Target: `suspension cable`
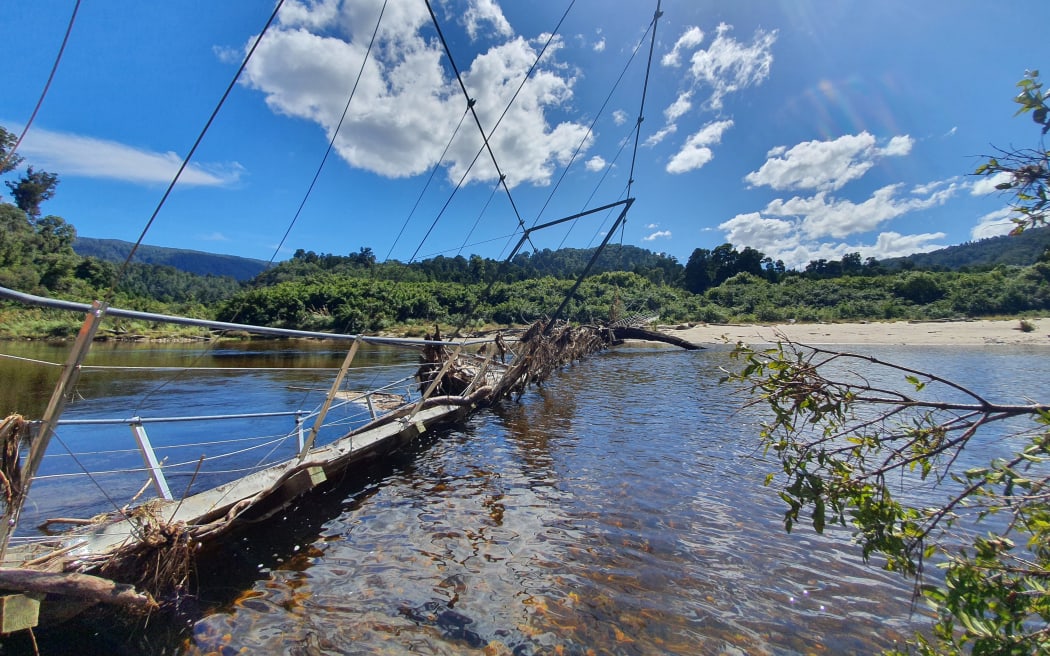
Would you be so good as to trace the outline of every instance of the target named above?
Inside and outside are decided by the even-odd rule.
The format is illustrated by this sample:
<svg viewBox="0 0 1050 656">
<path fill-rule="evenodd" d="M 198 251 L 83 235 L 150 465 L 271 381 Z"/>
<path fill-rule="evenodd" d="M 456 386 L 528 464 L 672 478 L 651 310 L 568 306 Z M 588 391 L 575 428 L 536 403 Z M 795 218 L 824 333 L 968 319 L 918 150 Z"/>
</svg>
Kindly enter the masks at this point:
<svg viewBox="0 0 1050 656">
<path fill-rule="evenodd" d="M 363 75 L 369 57 L 377 37 L 388 0 L 384 0 L 373 32 L 354 83 L 341 116 L 333 132 L 325 153 L 320 162 L 314 175 L 300 204 L 268 263 L 268 267 L 273 264 L 304 208 L 334 147 L 335 141 L 348 113 L 353 98 Z"/>
<path fill-rule="evenodd" d="M 512 208 L 521 230 L 526 230 L 526 225 L 506 183 L 506 176 L 500 168 L 491 145 L 490 140 L 496 129 L 513 104 L 522 88 L 538 65 L 547 48 L 554 38 L 575 2 L 572 0 L 531 67 L 523 78 L 521 83 L 509 102 L 500 118 L 489 133 L 485 132 L 473 102 L 470 103 L 470 110 L 483 140 L 483 150 L 487 151 Z M 429 12 L 438 35 L 463 94 L 470 101 L 470 95 L 466 87 L 459 69 L 432 7 L 430 0 L 425 0 Z M 476 155 L 473 162 L 476 162 L 478 157 Z"/>
<path fill-rule="evenodd" d="M 136 252 L 189 163 L 231 92 L 261 41 L 275 20 L 285 0 L 278 0 L 274 9 L 256 40 L 251 47 L 189 151 L 181 163 L 174 177 L 165 191 L 137 240 L 129 251 L 127 256 L 114 278 L 111 286 L 105 296 L 105 301 L 108 306 L 115 296 L 118 284 L 123 278 Z"/>
<path fill-rule="evenodd" d="M 435 162 L 431 170 L 427 181 L 421 190 L 411 210 L 406 218 L 383 260 L 385 261 L 389 260 L 396 246 L 423 199 L 425 193 L 431 184 L 445 157 L 451 147 L 453 142 L 458 134 L 467 115 L 469 108 L 465 108 L 456 127 L 441 154 Z"/>
<path fill-rule="evenodd" d="M 48 92 L 61 60 L 75 22 L 80 5 L 80 0 L 76 0 L 73 11 L 68 23 L 67 28 L 49 75 L 37 102 L 24 128 L 13 146 L 0 162 L 0 171 L 4 171 L 9 162 L 15 162 L 15 155 L 18 148 L 27 134 L 39 111 Z"/>
</svg>

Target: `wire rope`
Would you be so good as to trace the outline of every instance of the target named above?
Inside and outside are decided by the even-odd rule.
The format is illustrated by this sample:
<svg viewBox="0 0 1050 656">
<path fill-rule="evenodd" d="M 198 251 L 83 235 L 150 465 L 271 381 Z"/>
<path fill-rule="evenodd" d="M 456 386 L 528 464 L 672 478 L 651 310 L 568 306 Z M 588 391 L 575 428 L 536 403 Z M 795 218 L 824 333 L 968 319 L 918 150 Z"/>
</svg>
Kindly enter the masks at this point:
<svg viewBox="0 0 1050 656">
<path fill-rule="evenodd" d="M 616 90 L 623 79 L 645 41 L 650 29 L 654 27 L 654 22 L 650 22 L 645 31 L 638 41 L 616 80 L 613 84 L 598 111 L 588 127 L 568 162 L 562 169 L 561 174 L 551 190 L 533 222 L 533 226 L 538 225 L 539 220 L 556 193 L 579 154 L 593 133 L 596 124 L 603 114 Z M 575 222 L 570 225 L 570 231 L 572 226 Z"/>
<path fill-rule="evenodd" d="M 526 230 L 525 223 L 506 183 L 506 175 L 502 172 L 490 142 L 492 137 L 542 58 L 574 4 L 575 0 L 571 1 L 555 28 L 549 35 L 547 40 L 500 116 L 490 131 L 486 133 L 482 125 L 476 109 L 474 100 L 470 96 L 432 6 L 430 0 L 425 0 L 427 7 L 441 43 L 461 89 L 468 102 L 468 107 L 483 140 L 483 144 L 453 191 L 453 197 L 460 188 L 482 152 L 487 151 L 498 176 L 499 184 L 503 187 L 521 230 Z M 451 196 L 427 233 L 427 237 L 451 201 Z M 425 236 L 413 257 L 417 254 L 426 238 Z"/>
<path fill-rule="evenodd" d="M 10 150 L 0 162 L 0 171 L 4 171 L 9 162 L 18 162 L 15 158 L 18 149 L 29 130 L 39 111 L 49 90 L 56 73 L 73 28 L 81 2 L 77 0 L 68 23 L 67 28 L 51 70 L 36 104 L 20 135 Z"/>
<path fill-rule="evenodd" d="M 378 34 L 387 5 L 388 0 L 383 1 L 376 24 L 357 75 L 342 113 L 329 141 L 327 148 L 302 200 L 289 225 L 268 262 L 268 266 L 274 262 L 302 212 L 334 147 L 336 139 L 348 113 L 350 106 L 362 77 L 368 60 Z"/>
<path fill-rule="evenodd" d="M 452 144 L 460 130 L 469 110 L 469 106 L 463 112 L 458 123 L 446 145 L 431 170 L 427 181 L 421 190 L 411 210 L 406 218 L 385 257 L 384 261 L 389 260 L 396 246 L 419 206 L 426 192 L 433 180 Z"/>
<path fill-rule="evenodd" d="M 104 297 L 107 306 L 116 293 L 117 286 L 122 279 L 137 250 L 147 234 L 202 141 L 236 84 L 258 46 L 276 18 L 285 0 L 278 0 L 264 27 L 252 45 L 204 126 L 187 154 L 181 163 L 175 175 L 169 184 L 138 238 L 133 245 L 113 280 L 112 285 Z"/>
</svg>

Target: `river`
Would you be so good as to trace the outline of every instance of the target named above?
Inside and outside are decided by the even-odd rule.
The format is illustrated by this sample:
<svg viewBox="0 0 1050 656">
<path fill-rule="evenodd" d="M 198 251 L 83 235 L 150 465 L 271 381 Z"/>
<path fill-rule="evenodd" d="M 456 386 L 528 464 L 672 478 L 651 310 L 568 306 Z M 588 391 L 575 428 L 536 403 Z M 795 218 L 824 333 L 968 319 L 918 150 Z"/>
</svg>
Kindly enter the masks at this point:
<svg viewBox="0 0 1050 656">
<path fill-rule="evenodd" d="M 781 500 L 762 480 L 776 467 L 756 450 L 757 410 L 741 410 L 741 396 L 717 380 L 730 359 L 722 346 L 696 352 L 630 345 L 588 358 L 526 393 L 519 402 L 477 412 L 462 427 L 441 432 L 388 463 L 361 471 L 331 494 L 311 498 L 281 518 L 234 541 L 223 561 L 197 573 L 199 598 L 181 625 L 121 630 L 77 622 L 39 636 L 50 654 L 76 643 L 76 653 L 457 654 L 477 650 L 500 654 L 865 654 L 884 649 L 928 623 L 922 607 L 913 610 L 909 583 L 862 561 L 846 530 L 830 529 L 820 536 L 804 525 L 784 533 Z M 87 371 L 66 418 L 170 413 L 297 409 L 331 378 L 327 373 L 307 369 L 195 375 L 141 370 Z M 1046 350 L 1001 347 L 941 348 L 868 347 L 864 352 L 932 370 L 986 392 L 995 400 L 1016 400 L 1041 388 L 1050 371 Z M 92 351 L 90 364 L 333 367 L 344 355 L 330 343 L 246 342 L 209 349 L 196 345 L 102 345 Z M 38 417 L 56 371 L 0 359 L 2 408 Z M 372 348 L 358 361 L 362 382 L 376 367 L 412 361 L 404 353 Z M 59 362 L 66 351 L 45 345 L 6 343 L 0 352 Z M 49 502 L 44 482 L 30 514 L 37 520 L 71 499 L 68 489 Z M 67 441 L 116 448 L 67 427 Z M 113 440 L 131 440 L 123 427 Z"/>
</svg>

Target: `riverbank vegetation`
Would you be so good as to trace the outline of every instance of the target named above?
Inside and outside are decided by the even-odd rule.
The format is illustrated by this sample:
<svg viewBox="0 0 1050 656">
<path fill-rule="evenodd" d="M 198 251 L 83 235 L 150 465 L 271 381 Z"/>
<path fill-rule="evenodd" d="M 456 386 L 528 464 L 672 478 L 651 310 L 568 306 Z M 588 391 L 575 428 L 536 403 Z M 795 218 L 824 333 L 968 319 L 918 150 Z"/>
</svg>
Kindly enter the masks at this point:
<svg viewBox="0 0 1050 656">
<path fill-rule="evenodd" d="M 526 324 L 556 308 L 591 255 L 591 250 L 569 249 L 525 254 L 506 264 L 480 257 L 439 257 L 415 263 L 377 262 L 369 248 L 344 256 L 303 251 L 243 283 L 229 276 L 192 274 L 169 266 L 132 262 L 117 282 L 119 263 L 77 255 L 72 248 L 76 235 L 75 226 L 53 215 L 35 220 L 15 205 L 0 203 L 0 285 L 23 292 L 84 302 L 109 296 L 114 307 L 235 322 L 348 333 L 413 332 L 435 323 L 447 328 Z M 1045 255 L 1050 229 L 1029 230 L 1015 252 L 1034 252 L 1033 244 L 1042 244 L 1041 254 L 1024 264 L 999 264 L 950 269 L 936 262 L 926 268 L 899 263 L 889 266 L 851 254 L 836 262 L 816 261 L 802 271 L 787 270 L 755 250 L 726 244 L 711 251 L 699 248 L 684 266 L 670 257 L 629 246 L 614 246 L 599 260 L 598 273 L 582 283 L 562 318 L 590 324 L 642 313 L 668 325 L 690 322 L 832 322 L 1012 317 L 1050 313 L 1050 258 Z M 67 313 L 30 310 L 7 303 L 0 305 L 0 338 L 62 338 L 74 334 L 81 318 Z M 169 327 L 126 321 L 110 330 L 123 334 L 170 335 Z M 985 243 L 977 242 L 969 250 L 991 252 Z"/>
</svg>

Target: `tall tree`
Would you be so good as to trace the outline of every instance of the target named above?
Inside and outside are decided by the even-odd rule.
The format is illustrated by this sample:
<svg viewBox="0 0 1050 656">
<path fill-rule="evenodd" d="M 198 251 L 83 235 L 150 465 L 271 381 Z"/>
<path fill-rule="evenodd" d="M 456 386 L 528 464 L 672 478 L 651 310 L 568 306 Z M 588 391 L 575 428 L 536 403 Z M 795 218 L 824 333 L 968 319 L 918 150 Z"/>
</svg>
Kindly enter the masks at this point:
<svg viewBox="0 0 1050 656">
<path fill-rule="evenodd" d="M 17 139 L 16 135 L 9 132 L 4 127 L 0 126 L 0 176 L 18 168 L 22 161 L 22 157 L 12 152 Z"/>
<path fill-rule="evenodd" d="M 684 285 L 687 290 L 696 294 L 702 293 L 712 286 L 710 270 L 711 264 L 711 251 L 707 249 L 697 248 L 691 254 L 685 267 L 684 278 Z"/>
<path fill-rule="evenodd" d="M 40 205 L 54 196 L 59 180 L 57 174 L 50 173 L 45 171 L 35 171 L 31 165 L 24 176 L 17 182 L 8 181 L 5 183 L 10 190 L 17 206 L 27 214 L 34 222 L 40 215 Z"/>
</svg>

